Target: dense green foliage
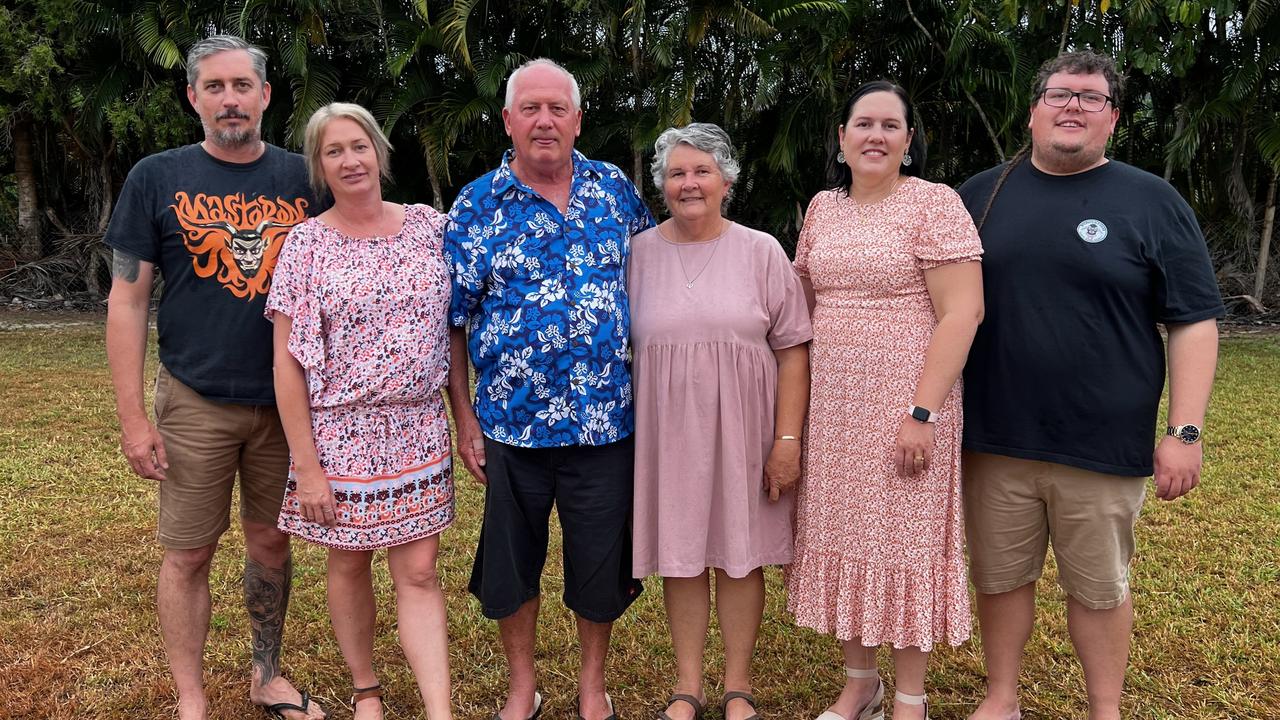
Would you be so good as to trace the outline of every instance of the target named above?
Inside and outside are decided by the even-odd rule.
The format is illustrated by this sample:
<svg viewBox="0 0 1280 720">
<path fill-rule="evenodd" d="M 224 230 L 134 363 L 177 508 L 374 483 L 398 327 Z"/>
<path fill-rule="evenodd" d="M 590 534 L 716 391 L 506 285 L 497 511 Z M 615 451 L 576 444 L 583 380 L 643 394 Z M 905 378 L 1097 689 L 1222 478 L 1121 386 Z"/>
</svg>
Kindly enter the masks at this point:
<svg viewBox="0 0 1280 720">
<path fill-rule="evenodd" d="M 185 100 L 184 53 L 194 40 L 216 31 L 238 33 L 269 50 L 274 96 L 264 127 L 267 140 L 295 148 L 309 113 L 332 99 L 366 104 L 384 122 L 396 147 L 394 198 L 447 206 L 460 185 L 493 166 L 508 143 L 499 118 L 506 73 L 529 57 L 549 56 L 569 66 L 583 85 L 586 116 L 580 149 L 643 177 L 652 141 L 665 127 L 694 120 L 716 122 L 728 128 L 746 162 L 731 215 L 790 242 L 806 200 L 821 186 L 841 103 L 858 83 L 883 76 L 897 80 L 914 96 L 930 147 L 927 177 L 955 184 L 1011 154 L 1023 143 L 1031 80 L 1038 65 L 1062 49 L 1092 47 L 1116 56 L 1129 80 L 1112 155 L 1170 179 L 1193 204 L 1205 225 L 1227 296 L 1252 293 L 1267 200 L 1280 164 L 1280 3 L 1275 0 L 898 0 L 585 0 L 482 2 L 475 0 L 294 0 L 274 2 L 15 0 L 0 10 L 0 122 L 13 142 L 0 145 L 0 227 L 16 257 L 52 256 L 83 270 L 124 174 L 144 154 L 198 138 L 199 128 Z M 33 161 L 24 176 L 23 143 Z"/>
</svg>

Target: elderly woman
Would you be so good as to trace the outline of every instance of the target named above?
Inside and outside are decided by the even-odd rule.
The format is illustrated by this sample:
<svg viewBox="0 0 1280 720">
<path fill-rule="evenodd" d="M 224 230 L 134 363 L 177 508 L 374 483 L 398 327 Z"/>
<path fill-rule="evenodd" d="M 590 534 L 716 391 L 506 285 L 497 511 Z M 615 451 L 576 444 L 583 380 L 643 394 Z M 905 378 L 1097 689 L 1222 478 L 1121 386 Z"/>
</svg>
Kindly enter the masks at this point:
<svg viewBox="0 0 1280 720">
<path fill-rule="evenodd" d="M 842 645 L 847 677 L 843 692 L 819 720 L 868 720 L 882 717 L 883 685 L 877 676 L 876 647 L 890 643 L 895 666 L 894 720 L 927 718 L 924 679 L 928 654 L 936 640 L 958 645 L 970 635 L 970 621 L 963 549 L 960 490 L 961 397 L 957 380 L 983 312 L 979 241 L 969 214 L 952 188 L 922 180 L 926 148 L 905 90 L 882 80 L 861 86 L 846 103 L 837 134 L 839 145 L 829 168 L 830 187 L 812 200 L 799 239 L 795 260 L 813 316 L 813 418 L 806 441 L 806 480 L 798 496 L 795 560 L 787 571 L 788 606 L 800 624 L 837 636 Z"/>
<path fill-rule="evenodd" d="M 706 700 L 703 688 L 703 658 L 710 613 L 710 568 L 714 569 L 716 605 L 726 653 L 722 709 L 725 720 L 745 720 L 756 715 L 751 693 L 751 660 L 764 606 L 763 566 L 791 562 L 792 489 L 799 478 L 800 439 L 808 403 L 808 343 L 812 334 L 800 282 L 774 237 L 736 224 L 721 215 L 739 171 L 727 134 L 714 124 L 696 123 L 666 130 L 656 141 L 652 174 L 671 216 L 657 227 L 633 237 L 629 285 L 634 353 L 636 438 L 633 573 L 637 578 L 656 573 L 663 577 L 664 598 L 678 669 L 674 692 L 660 718 L 678 720 L 700 717 Z"/>
<path fill-rule="evenodd" d="M 314 113 L 305 131 L 305 157 L 316 195 L 332 194 L 333 208 L 293 228 L 280 254 L 266 312 L 274 321 L 276 394 L 293 461 L 279 523 L 280 529 L 328 548 L 328 602 L 334 633 L 352 676 L 354 715 L 358 720 L 382 718 L 381 690 L 372 662 L 375 609 L 370 565 L 375 548 L 388 548 L 388 562 L 396 594 L 400 640 L 431 720 L 451 718 L 445 602 L 435 569 L 440 533 L 455 519 L 449 432 L 441 391 L 448 371 L 447 309 L 450 285 L 442 250 L 443 216 L 424 204 L 404 206 L 382 200 L 381 180 L 388 178 L 390 146 L 371 115 L 357 104 L 332 103 Z"/>
</svg>

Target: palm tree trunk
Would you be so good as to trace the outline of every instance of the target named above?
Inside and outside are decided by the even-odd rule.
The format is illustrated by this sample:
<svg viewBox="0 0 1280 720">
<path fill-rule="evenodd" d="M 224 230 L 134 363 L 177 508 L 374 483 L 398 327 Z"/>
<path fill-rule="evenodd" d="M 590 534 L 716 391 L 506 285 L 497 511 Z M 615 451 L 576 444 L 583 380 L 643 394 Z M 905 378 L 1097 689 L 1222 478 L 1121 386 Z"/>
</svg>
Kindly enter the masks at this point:
<svg viewBox="0 0 1280 720">
<path fill-rule="evenodd" d="M 42 255 L 40 211 L 38 200 L 36 170 L 33 147 L 34 143 L 33 121 L 29 114 L 19 113 L 13 122 L 12 137 L 13 141 L 18 202 L 17 252 L 20 259 L 30 261 L 39 259 Z"/>
<path fill-rule="evenodd" d="M 1187 114 L 1185 105 L 1179 105 L 1175 110 L 1177 121 L 1173 137 L 1178 138 L 1185 130 L 1187 119 Z M 1170 181 L 1174 170 L 1174 161 L 1171 154 L 1166 153 L 1166 161 L 1163 176 L 1164 181 Z"/>
<path fill-rule="evenodd" d="M 1277 183 L 1280 178 L 1280 172 L 1274 172 L 1268 188 L 1262 229 L 1260 235 L 1259 247 L 1253 296 L 1260 304 L 1265 305 L 1262 297 L 1265 287 L 1270 243 L 1275 221 L 1276 206 Z"/>
<path fill-rule="evenodd" d="M 434 160 L 430 155 L 430 150 L 426 159 L 426 165 L 432 192 L 433 206 L 438 212 L 445 212 L 447 209 L 444 203 L 443 193 L 438 171 Z"/>
</svg>

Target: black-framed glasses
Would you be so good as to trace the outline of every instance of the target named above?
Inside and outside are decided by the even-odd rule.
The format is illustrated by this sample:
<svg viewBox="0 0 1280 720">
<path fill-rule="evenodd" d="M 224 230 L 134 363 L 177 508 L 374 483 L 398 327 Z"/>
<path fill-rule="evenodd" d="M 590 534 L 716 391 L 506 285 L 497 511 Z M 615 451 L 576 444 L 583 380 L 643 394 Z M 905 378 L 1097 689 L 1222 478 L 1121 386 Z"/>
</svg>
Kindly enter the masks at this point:
<svg viewBox="0 0 1280 720">
<path fill-rule="evenodd" d="M 1114 102 L 1111 96 L 1094 91 L 1076 92 L 1066 88 L 1045 88 L 1041 93 L 1041 97 L 1047 106 L 1059 108 L 1066 107 L 1073 98 L 1077 98 L 1079 106 L 1082 110 L 1090 112 L 1102 112 L 1110 101 L 1114 107 Z"/>
</svg>

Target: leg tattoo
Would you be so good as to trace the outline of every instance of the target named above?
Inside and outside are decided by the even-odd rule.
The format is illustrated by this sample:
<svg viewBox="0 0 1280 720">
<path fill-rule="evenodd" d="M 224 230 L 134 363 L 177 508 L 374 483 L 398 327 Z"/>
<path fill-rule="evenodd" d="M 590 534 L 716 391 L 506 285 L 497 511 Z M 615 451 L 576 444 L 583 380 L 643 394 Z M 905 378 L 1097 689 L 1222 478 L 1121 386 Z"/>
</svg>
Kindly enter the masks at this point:
<svg viewBox="0 0 1280 720">
<path fill-rule="evenodd" d="M 284 569 L 268 568 L 250 558 L 246 559 L 246 564 L 243 583 L 246 606 L 250 619 L 253 646 L 252 663 L 260 676 L 260 685 L 264 686 L 280 674 L 279 659 L 283 628 L 290 590 L 292 570 L 291 557 L 286 558 Z"/>
</svg>

